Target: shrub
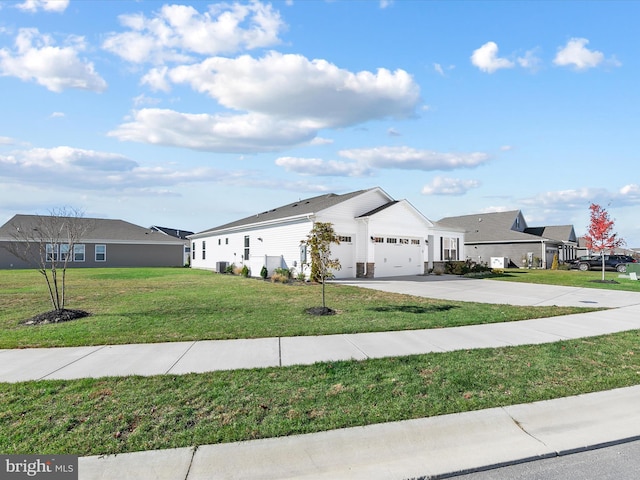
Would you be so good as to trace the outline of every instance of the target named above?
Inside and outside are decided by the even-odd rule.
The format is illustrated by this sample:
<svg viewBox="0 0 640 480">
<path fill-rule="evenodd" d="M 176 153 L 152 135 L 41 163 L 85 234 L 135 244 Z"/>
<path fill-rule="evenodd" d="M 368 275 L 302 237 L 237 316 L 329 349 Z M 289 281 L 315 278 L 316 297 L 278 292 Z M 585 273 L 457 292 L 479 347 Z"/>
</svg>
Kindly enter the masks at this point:
<svg viewBox="0 0 640 480">
<path fill-rule="evenodd" d="M 551 267 L 552 270 L 558 270 L 559 265 L 558 258 L 558 253 L 554 254 L 554 255 Z"/>
<path fill-rule="evenodd" d="M 248 267 L 245 265 L 244 265 L 241 270 L 241 275 L 246 278 L 249 277 L 250 272 Z"/>
<path fill-rule="evenodd" d="M 234 273 L 236 268 L 235 264 L 231 263 L 233 264 L 228 265 L 225 270 L 225 273 L 229 274 L 233 274 Z"/>
<path fill-rule="evenodd" d="M 263 280 L 265 280 L 268 276 L 268 271 L 266 267 L 267 266 L 263 266 L 260 272 L 260 275 Z"/>
</svg>

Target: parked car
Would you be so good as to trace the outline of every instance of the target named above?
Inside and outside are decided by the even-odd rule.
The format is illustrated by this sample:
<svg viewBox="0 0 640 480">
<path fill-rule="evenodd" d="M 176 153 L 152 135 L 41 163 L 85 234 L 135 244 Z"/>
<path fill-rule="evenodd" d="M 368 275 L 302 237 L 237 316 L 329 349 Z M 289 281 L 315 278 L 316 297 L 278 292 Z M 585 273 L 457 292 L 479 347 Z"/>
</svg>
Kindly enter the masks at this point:
<svg viewBox="0 0 640 480">
<path fill-rule="evenodd" d="M 621 273 L 626 272 L 626 266 L 630 263 L 635 263 L 635 259 L 631 257 L 623 255 L 604 255 L 605 269 L 610 270 L 615 270 Z M 593 255 L 591 256 L 584 256 L 569 262 L 570 268 L 577 268 L 582 271 L 586 271 L 592 269 L 602 269 L 602 256 L 598 255 Z"/>
</svg>

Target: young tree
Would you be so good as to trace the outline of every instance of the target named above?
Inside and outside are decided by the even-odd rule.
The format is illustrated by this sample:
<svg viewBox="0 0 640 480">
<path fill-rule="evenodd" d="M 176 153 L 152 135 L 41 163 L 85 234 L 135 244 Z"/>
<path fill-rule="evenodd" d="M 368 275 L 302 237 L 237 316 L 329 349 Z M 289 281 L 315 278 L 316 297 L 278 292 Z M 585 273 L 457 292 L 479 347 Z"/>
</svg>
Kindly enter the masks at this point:
<svg viewBox="0 0 640 480">
<path fill-rule="evenodd" d="M 339 244 L 339 240 L 335 234 L 332 223 L 315 222 L 311 231 L 308 235 L 306 240 L 300 242 L 309 249 L 311 261 L 311 280 L 320 282 L 322 286 L 322 306 L 323 312 L 326 312 L 325 291 L 325 281 L 334 277 L 332 270 L 339 270 L 341 266 L 338 259 L 330 259 L 331 253 L 330 247 L 332 243 Z"/>
<path fill-rule="evenodd" d="M 602 259 L 602 279 L 604 282 L 605 276 L 605 253 L 608 249 L 610 251 L 625 244 L 624 240 L 618 236 L 613 231 L 614 225 L 614 221 L 610 219 L 607 210 L 597 204 L 592 203 L 590 206 L 590 222 L 586 236 L 585 234 L 586 248 L 589 250 L 600 254 Z"/>
<path fill-rule="evenodd" d="M 15 256 L 38 270 L 44 276 L 47 286 L 50 299 L 54 312 L 61 312 L 65 310 L 66 292 L 66 273 L 69 260 L 73 258 L 76 246 L 94 226 L 92 220 L 84 219 L 82 211 L 69 207 L 65 207 L 51 210 L 49 215 L 42 215 L 27 218 L 35 218 L 34 222 L 27 221 L 24 217 L 20 217 L 11 224 L 12 230 L 12 240 L 5 248 Z"/>
</svg>

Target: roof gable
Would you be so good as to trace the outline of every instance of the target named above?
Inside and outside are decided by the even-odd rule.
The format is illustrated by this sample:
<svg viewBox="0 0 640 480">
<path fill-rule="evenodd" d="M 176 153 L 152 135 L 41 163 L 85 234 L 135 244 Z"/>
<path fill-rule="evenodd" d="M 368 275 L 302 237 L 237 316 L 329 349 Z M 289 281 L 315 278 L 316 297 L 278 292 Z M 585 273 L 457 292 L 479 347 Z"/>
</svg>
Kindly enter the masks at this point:
<svg viewBox="0 0 640 480">
<path fill-rule="evenodd" d="M 130 242 L 137 243 L 182 243 L 179 239 L 169 237 L 165 234 L 130 223 L 122 220 L 91 218 L 74 218 L 74 221 L 78 221 L 87 226 L 89 231 L 83 236 L 83 241 L 122 243 Z M 33 230 L 37 227 L 43 216 L 37 215 L 25 215 L 17 214 L 0 228 L 0 239 L 7 241 L 14 240 L 13 233 L 17 227 L 21 229 L 29 230 Z"/>
<path fill-rule="evenodd" d="M 200 232 L 194 235 L 208 234 L 216 232 L 259 224 L 267 222 L 275 222 L 282 220 L 298 217 L 313 215 L 347 201 L 369 192 L 377 190 L 383 193 L 385 197 L 390 198 L 387 194 L 377 187 L 369 189 L 356 191 L 340 195 L 332 193 L 300 200 L 247 217 Z"/>
<path fill-rule="evenodd" d="M 572 225 L 558 226 L 528 227 L 520 209 L 511 211 L 467 215 L 463 216 L 442 218 L 438 223 L 443 225 L 458 226 L 465 229 L 466 243 L 483 242 L 496 242 L 539 241 L 546 239 L 563 242 L 576 242 L 576 237 Z"/>
</svg>

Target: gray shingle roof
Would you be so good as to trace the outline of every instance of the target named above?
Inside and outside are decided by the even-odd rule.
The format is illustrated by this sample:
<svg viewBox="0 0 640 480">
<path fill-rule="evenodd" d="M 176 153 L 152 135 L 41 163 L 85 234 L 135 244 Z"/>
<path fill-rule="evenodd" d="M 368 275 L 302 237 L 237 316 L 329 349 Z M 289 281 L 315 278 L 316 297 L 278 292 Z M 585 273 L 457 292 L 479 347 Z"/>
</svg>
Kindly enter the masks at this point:
<svg viewBox="0 0 640 480">
<path fill-rule="evenodd" d="M 543 239 L 548 239 L 558 241 L 575 241 L 575 233 L 571 240 L 573 229 L 572 225 L 562 226 L 530 227 L 525 226 L 523 233 L 513 229 L 515 221 L 521 214 L 521 210 L 475 214 L 440 219 L 438 223 L 447 226 L 456 226 L 465 229 L 465 243 L 488 242 L 539 242 Z"/>
<path fill-rule="evenodd" d="M 369 190 L 360 190 L 355 192 L 339 195 L 331 193 L 297 201 L 275 208 L 232 222 L 215 227 L 198 233 L 198 235 L 208 233 L 260 223 L 298 216 L 310 215 L 314 214 L 345 201 L 360 195 Z"/>
<path fill-rule="evenodd" d="M 136 243 L 163 243 L 168 244 L 183 243 L 178 239 L 170 237 L 162 233 L 138 226 L 128 222 L 120 220 L 89 218 L 79 218 L 78 221 L 85 225 L 90 226 L 88 233 L 82 237 L 84 241 L 112 243 L 120 242 L 123 243 L 129 242 Z M 7 241 L 13 240 L 12 234 L 16 227 L 25 230 L 32 230 L 37 227 L 43 216 L 35 215 L 25 215 L 17 214 L 0 228 L 0 239 Z"/>
</svg>

